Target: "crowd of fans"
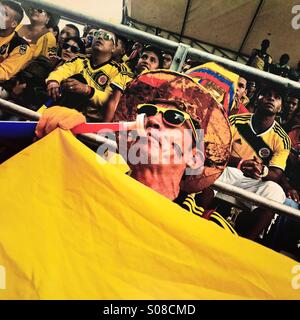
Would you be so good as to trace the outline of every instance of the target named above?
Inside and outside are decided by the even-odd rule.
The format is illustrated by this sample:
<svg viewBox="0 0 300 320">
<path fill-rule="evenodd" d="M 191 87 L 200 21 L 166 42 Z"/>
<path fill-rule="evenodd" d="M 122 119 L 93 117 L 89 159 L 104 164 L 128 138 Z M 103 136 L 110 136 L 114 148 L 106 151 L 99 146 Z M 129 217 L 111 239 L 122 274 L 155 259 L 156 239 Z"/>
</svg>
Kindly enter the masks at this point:
<svg viewBox="0 0 300 320">
<path fill-rule="evenodd" d="M 132 41 L 97 26 L 85 26 L 83 36 L 74 24 L 66 24 L 61 31 L 57 26 L 59 17 L 40 8 L 22 7 L 14 1 L 0 1 L 0 20 L 4 22 L 0 29 L 0 97 L 17 103 L 30 109 L 41 112 L 45 109 L 55 105 L 59 105 L 80 111 L 89 122 L 109 122 L 113 120 L 121 97 L 128 83 L 147 70 L 167 69 L 171 67 L 173 56 L 171 52 L 164 52 L 153 46 Z M 253 132 L 249 134 L 249 148 L 234 148 L 229 168 L 234 167 L 235 179 L 240 181 L 244 177 L 254 180 L 256 188 L 249 189 L 266 197 L 299 209 L 300 187 L 300 120 L 299 95 L 290 91 L 287 95 L 276 88 L 266 90 L 262 83 L 240 76 L 230 114 L 230 123 L 237 136 L 233 135 L 234 142 L 241 140 L 238 131 L 243 124 L 248 123 L 254 126 Z M 260 49 L 254 49 L 247 63 L 250 66 L 296 81 L 300 81 L 300 60 L 295 70 L 288 65 L 289 57 L 286 53 L 281 56 L 278 63 L 273 63 L 271 55 L 267 53 L 270 43 L 267 39 L 262 41 Z M 236 226 L 238 233 L 256 241 L 269 228 L 275 212 L 254 208 L 257 212 L 257 220 L 249 222 L 242 217 Z M 286 218 L 285 225 L 293 226 L 283 230 L 281 235 L 277 232 L 276 247 L 273 240 L 271 246 L 277 249 L 285 245 L 300 259 L 299 248 L 297 252 L 297 242 L 300 238 L 300 223 Z M 17 116 L 6 113 L 0 109 L 0 120 L 17 120 Z M 183 67 L 183 73 L 200 63 L 188 59 Z M 263 149 L 269 153 L 265 162 L 259 160 L 255 153 Z M 271 129 L 273 135 L 268 136 L 268 146 L 258 139 L 269 133 Z M 30 20 L 30 25 L 21 25 L 25 12 Z M 204 207 L 210 210 L 212 201 L 206 199 Z M 286 234 L 292 227 L 294 234 L 287 240 Z M 262 143 L 263 148 L 257 151 L 252 142 L 256 144 Z M 278 244 L 280 236 L 285 239 L 286 244 Z M 227 177 L 227 181 L 234 184 L 233 179 Z M 201 192 L 202 198 L 210 192 Z M 259 188 L 264 188 L 260 194 Z"/>
</svg>

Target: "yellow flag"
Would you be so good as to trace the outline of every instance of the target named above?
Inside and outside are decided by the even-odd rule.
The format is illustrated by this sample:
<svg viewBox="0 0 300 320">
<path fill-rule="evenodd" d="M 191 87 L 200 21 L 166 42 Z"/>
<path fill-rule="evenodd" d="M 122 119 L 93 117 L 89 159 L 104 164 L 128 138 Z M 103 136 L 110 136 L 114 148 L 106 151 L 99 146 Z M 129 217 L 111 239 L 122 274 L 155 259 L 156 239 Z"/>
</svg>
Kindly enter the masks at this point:
<svg viewBox="0 0 300 320">
<path fill-rule="evenodd" d="M 230 234 L 211 222 L 190 214 L 172 202 L 119 171 L 110 164 L 99 163 L 95 154 L 69 133 L 58 129 L 51 134 L 27 148 L 0 166 L 1 185 L 0 190 L 1 203 L 0 222 L 0 262 L 2 278 L 0 292 L 0 299 L 300 299 L 300 291 L 294 285 L 298 280 L 292 272 L 297 262 L 248 240 Z"/>
</svg>

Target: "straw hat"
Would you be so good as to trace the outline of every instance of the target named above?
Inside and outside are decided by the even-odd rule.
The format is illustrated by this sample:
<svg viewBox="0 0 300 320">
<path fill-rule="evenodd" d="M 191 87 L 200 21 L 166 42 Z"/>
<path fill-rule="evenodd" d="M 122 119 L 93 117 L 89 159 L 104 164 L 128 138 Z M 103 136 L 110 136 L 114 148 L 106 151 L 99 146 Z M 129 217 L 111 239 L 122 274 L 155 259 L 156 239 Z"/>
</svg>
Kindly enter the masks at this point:
<svg viewBox="0 0 300 320">
<path fill-rule="evenodd" d="M 208 92 L 207 90 L 198 84 L 191 78 L 187 76 L 173 71 L 165 70 L 157 70 L 144 73 L 130 83 L 120 101 L 115 116 L 114 121 L 131 121 L 135 120 L 137 113 L 137 105 L 159 100 L 167 100 L 181 103 L 183 111 L 187 112 L 198 124 L 200 128 L 204 130 L 204 140 L 205 158 L 204 169 L 200 175 L 189 175 L 182 178 L 181 185 L 181 189 L 189 193 L 198 192 L 209 186 L 220 176 L 226 165 L 230 155 L 231 145 L 231 136 L 229 124 L 223 108 Z"/>
</svg>

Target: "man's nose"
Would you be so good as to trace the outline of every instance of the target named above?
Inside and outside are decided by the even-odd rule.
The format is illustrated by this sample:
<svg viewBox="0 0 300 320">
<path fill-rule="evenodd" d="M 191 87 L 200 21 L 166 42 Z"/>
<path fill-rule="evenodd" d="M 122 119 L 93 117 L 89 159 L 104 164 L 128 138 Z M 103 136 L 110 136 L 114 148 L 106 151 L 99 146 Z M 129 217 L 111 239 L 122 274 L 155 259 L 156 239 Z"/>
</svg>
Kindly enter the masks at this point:
<svg viewBox="0 0 300 320">
<path fill-rule="evenodd" d="M 162 127 L 162 114 L 160 113 L 156 114 L 158 115 L 147 117 L 146 128 L 148 128 L 161 129 Z"/>
<path fill-rule="evenodd" d="M 150 60 L 148 56 L 145 60 L 144 58 L 144 62 L 148 64 L 149 66 Z"/>
<path fill-rule="evenodd" d="M 269 96 L 269 99 L 273 101 L 275 101 L 275 96 L 273 94 Z"/>
</svg>

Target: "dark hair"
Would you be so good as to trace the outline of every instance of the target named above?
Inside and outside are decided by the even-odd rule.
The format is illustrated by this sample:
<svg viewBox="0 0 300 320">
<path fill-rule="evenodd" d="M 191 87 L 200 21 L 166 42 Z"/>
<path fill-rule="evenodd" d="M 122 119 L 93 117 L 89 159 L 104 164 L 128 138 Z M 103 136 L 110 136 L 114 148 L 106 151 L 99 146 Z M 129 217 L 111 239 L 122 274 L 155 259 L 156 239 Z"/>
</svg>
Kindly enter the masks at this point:
<svg viewBox="0 0 300 320">
<path fill-rule="evenodd" d="M 286 53 L 285 53 L 281 55 L 280 60 L 281 62 L 283 60 L 288 62 L 290 58 L 290 56 Z"/>
<path fill-rule="evenodd" d="M 140 53 L 140 55 L 141 57 L 144 52 L 151 52 L 156 53 L 154 54 L 158 57 L 159 63 L 159 67 L 160 69 L 163 68 L 163 64 L 164 60 L 163 57 L 163 53 L 160 49 L 156 47 L 151 45 L 148 45 L 144 47 L 143 48 Z"/>
<path fill-rule="evenodd" d="M 98 27 L 97 26 L 87 25 L 84 26 L 84 31 L 82 37 L 86 37 L 91 29 L 96 29 L 97 31 Z"/>
<path fill-rule="evenodd" d="M 271 84 L 266 84 L 266 85 L 262 87 L 259 93 L 259 95 L 260 95 L 264 96 L 272 91 L 274 91 L 280 96 L 282 100 L 284 100 L 286 93 L 286 92 L 285 88 L 280 86 L 281 85 Z"/>
<path fill-rule="evenodd" d="M 76 33 L 75 37 L 78 37 L 79 39 L 80 35 L 80 32 L 78 28 L 73 24 L 66 24 L 65 26 L 70 28 L 74 30 Z"/>
<path fill-rule="evenodd" d="M 270 46 L 270 41 L 268 39 L 264 39 L 261 43 L 262 47 L 263 45 L 263 44 L 268 47 Z"/>
<path fill-rule="evenodd" d="M 125 50 L 126 50 L 128 42 L 127 38 L 123 36 L 116 34 L 115 35 L 117 43 L 119 40 L 123 42 Z"/>
<path fill-rule="evenodd" d="M 64 43 L 66 43 L 71 40 L 72 40 L 77 43 L 80 50 L 79 53 L 84 54 L 85 54 L 86 48 L 82 40 L 80 39 L 82 38 L 76 37 L 69 37 L 70 38 L 66 38 L 64 41 Z"/>
<path fill-rule="evenodd" d="M 16 12 L 16 21 L 18 24 L 22 21 L 24 16 L 24 12 L 21 6 L 21 5 L 16 2 L 7 0 L 5 0 L 0 2 L 3 6 L 7 6 L 8 7 L 14 11 Z"/>
</svg>

